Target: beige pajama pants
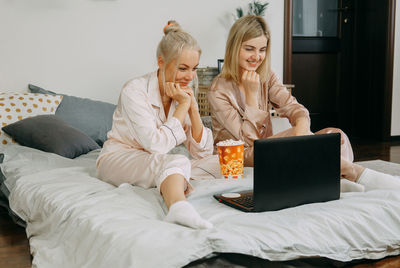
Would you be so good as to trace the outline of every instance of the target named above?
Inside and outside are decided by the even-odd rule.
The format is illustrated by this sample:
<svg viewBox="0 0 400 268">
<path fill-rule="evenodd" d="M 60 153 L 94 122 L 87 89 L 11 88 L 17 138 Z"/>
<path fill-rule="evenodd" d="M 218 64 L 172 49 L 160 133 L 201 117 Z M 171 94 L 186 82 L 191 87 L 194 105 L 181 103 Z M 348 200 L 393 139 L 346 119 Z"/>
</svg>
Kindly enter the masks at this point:
<svg viewBox="0 0 400 268">
<path fill-rule="evenodd" d="M 180 174 L 189 182 L 189 181 L 191 174 L 191 162 L 187 157 L 180 155 L 150 153 L 145 151 L 129 148 L 121 148 L 121 150 L 103 155 L 98 164 L 97 172 L 99 179 L 117 186 L 123 183 L 127 183 L 145 188 L 157 187 L 159 190 L 161 184 L 166 177 L 173 174 Z M 188 182 L 188 188 L 192 188 L 190 184 Z"/>
</svg>

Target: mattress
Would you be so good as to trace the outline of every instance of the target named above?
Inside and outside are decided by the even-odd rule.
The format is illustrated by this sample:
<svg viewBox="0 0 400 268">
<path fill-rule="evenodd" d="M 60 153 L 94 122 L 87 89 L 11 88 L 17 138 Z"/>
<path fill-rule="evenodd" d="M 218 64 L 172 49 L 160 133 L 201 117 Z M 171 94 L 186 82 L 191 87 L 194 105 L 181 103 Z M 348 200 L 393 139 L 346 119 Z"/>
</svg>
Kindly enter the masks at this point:
<svg viewBox="0 0 400 268">
<path fill-rule="evenodd" d="M 308 258 L 326 258 L 334 261 L 343 262 L 364 259 L 376 259 L 400 254 L 400 190 L 377 190 L 366 192 L 342 193 L 339 200 L 305 205 L 273 212 L 245 213 L 219 203 L 211 196 L 216 193 L 245 190 L 252 187 L 252 168 L 245 168 L 245 178 L 241 180 L 210 179 L 192 181 L 195 191 L 187 199 L 204 218 L 213 223 L 213 229 L 198 230 L 162 221 L 168 211 L 157 189 L 145 189 L 127 184 L 115 187 L 97 179 L 95 163 L 99 150 L 93 151 L 74 160 L 17 145 L 6 147 L 4 162 L 0 166 L 5 178 L 4 184 L 10 192 L 9 201 L 11 210 L 27 223 L 26 233 L 29 239 L 34 267 L 181 267 L 197 261 L 211 258 L 217 254 L 239 254 L 272 261 L 287 261 Z M 399 165 L 381 161 L 377 163 L 361 163 L 372 168 L 389 170 L 394 174 L 400 174 Z"/>
</svg>

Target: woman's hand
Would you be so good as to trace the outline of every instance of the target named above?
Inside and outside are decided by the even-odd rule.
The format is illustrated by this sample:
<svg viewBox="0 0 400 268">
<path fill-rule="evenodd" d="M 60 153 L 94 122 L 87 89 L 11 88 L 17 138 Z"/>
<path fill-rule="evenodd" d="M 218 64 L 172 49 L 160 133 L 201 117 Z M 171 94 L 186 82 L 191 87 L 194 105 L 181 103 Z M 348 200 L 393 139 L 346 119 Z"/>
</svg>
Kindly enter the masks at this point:
<svg viewBox="0 0 400 268">
<path fill-rule="evenodd" d="M 243 72 L 241 80 L 241 85 L 243 86 L 245 95 L 246 97 L 246 103 L 251 106 L 255 106 L 255 108 L 258 104 L 257 98 L 258 94 L 258 92 L 260 89 L 260 80 L 259 75 L 257 72 L 253 71 L 247 71 L 247 70 Z"/>
<path fill-rule="evenodd" d="M 166 83 L 165 94 L 172 99 L 177 101 L 179 104 L 183 104 L 190 105 L 191 103 L 191 97 L 186 91 L 181 88 L 179 84 L 177 84 L 170 82 L 168 82 Z"/>
<path fill-rule="evenodd" d="M 198 112 L 198 107 L 197 102 L 195 96 L 195 95 L 192 88 L 188 86 L 187 86 L 180 88 L 183 90 L 191 97 L 191 101 L 190 105 L 189 112 Z"/>
<path fill-rule="evenodd" d="M 260 80 L 259 75 L 257 72 L 253 71 L 247 71 L 247 70 L 243 72 L 241 82 L 247 94 L 248 91 L 251 94 L 256 94 L 260 88 Z"/>
<path fill-rule="evenodd" d="M 191 122 L 191 130 L 193 139 L 198 143 L 201 141 L 203 130 L 203 126 L 199 112 L 198 106 L 195 97 L 194 93 L 191 87 L 187 86 L 181 88 L 184 90 L 191 98 L 190 108 L 189 108 L 188 112 Z"/>
</svg>

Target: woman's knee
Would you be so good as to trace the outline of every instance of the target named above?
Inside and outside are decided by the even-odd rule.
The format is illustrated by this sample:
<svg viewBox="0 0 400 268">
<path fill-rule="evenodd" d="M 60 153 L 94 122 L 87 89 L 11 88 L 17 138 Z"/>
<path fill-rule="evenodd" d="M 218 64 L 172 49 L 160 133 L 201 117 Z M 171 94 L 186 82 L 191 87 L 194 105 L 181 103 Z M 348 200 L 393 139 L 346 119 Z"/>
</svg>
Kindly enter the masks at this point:
<svg viewBox="0 0 400 268">
<path fill-rule="evenodd" d="M 341 129 L 337 128 L 329 127 L 330 128 L 325 128 L 315 133 L 316 134 L 326 134 L 335 133 L 339 133 L 341 137 L 341 144 L 342 144 L 347 141 L 348 141 L 348 137 L 347 136 Z"/>
<path fill-rule="evenodd" d="M 164 160 L 164 165 L 162 168 L 162 174 L 160 179 L 164 179 L 168 176 L 174 174 L 179 174 L 183 176 L 185 178 L 190 178 L 191 168 L 191 163 L 189 159 L 185 156 L 177 154 L 178 155 L 166 155 L 166 157 Z"/>
<path fill-rule="evenodd" d="M 332 127 L 327 127 L 329 128 L 325 128 L 316 132 L 315 134 L 323 134 L 336 133 L 345 134 L 341 129 Z"/>
<path fill-rule="evenodd" d="M 161 191 L 161 186 L 166 179 L 170 180 L 171 179 L 175 180 L 181 177 L 185 181 L 189 180 L 191 172 L 191 164 L 190 160 L 186 157 L 182 155 L 176 154 L 178 155 L 165 155 L 164 163 L 160 174 L 156 180 L 156 185 Z"/>
<path fill-rule="evenodd" d="M 349 139 L 347 135 L 341 129 L 337 128 L 325 128 L 315 133 L 318 134 L 323 134 L 336 133 L 340 133 L 341 139 L 341 157 L 350 162 L 353 162 L 354 158 L 354 156 L 351 144 Z"/>
<path fill-rule="evenodd" d="M 178 154 L 174 155 L 170 155 L 169 166 L 174 166 L 179 167 L 183 169 L 186 171 L 190 172 L 191 168 L 191 163 L 188 157 L 187 157 L 183 155 Z"/>
</svg>

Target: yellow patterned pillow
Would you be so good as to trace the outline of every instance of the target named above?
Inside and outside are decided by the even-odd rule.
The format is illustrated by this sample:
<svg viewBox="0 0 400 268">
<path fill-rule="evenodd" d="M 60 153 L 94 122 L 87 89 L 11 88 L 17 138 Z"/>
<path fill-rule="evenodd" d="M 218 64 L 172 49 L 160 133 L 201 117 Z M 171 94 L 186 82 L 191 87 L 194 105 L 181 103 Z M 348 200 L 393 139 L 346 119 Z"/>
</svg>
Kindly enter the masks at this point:
<svg viewBox="0 0 400 268">
<path fill-rule="evenodd" d="M 49 114 L 54 114 L 63 97 L 59 95 L 53 95 L 33 93 L 22 93 L 8 92 L 4 92 L 0 94 L 0 151 L 3 146 L 13 143 L 16 143 L 12 138 L 1 130 L 1 128 L 7 125 L 26 118 L 31 117 L 38 115 Z"/>
</svg>

